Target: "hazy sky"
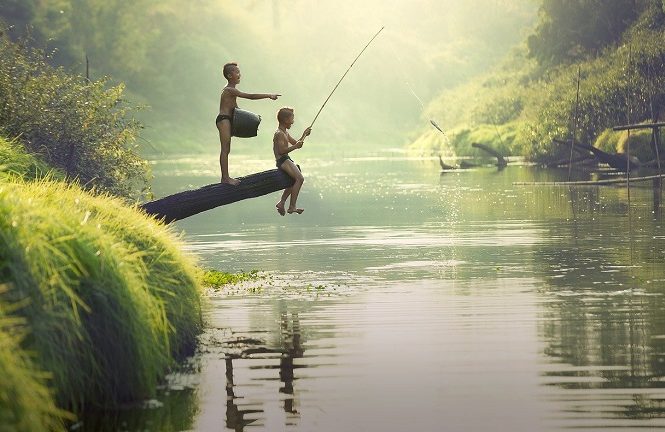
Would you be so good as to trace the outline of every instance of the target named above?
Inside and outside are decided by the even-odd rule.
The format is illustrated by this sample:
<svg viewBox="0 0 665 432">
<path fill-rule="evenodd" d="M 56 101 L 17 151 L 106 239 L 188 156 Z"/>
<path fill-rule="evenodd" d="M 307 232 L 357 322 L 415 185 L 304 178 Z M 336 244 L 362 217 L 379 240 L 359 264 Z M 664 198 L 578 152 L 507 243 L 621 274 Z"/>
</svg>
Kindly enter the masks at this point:
<svg viewBox="0 0 665 432">
<path fill-rule="evenodd" d="M 373 0 L 361 2 L 324 0 L 316 1 L 241 0 L 233 3 L 219 1 L 219 7 L 224 13 L 245 25 L 243 34 L 227 34 L 222 27 L 217 30 L 222 41 L 227 41 L 225 55 L 240 62 L 243 73 L 242 87 L 252 91 L 279 91 L 285 95 L 280 101 L 294 106 L 305 124 L 310 121 L 334 85 L 372 35 L 384 25 L 384 30 L 358 61 L 317 120 L 319 131 L 329 138 L 352 140 L 368 137 L 400 143 L 422 120 L 422 108 L 414 93 L 426 103 L 437 96 L 444 88 L 451 87 L 485 70 L 506 52 L 510 46 L 523 40 L 535 16 L 536 3 L 526 0 L 459 0 L 441 1 L 423 0 L 388 2 Z M 253 37 L 250 50 L 245 43 L 227 43 Z"/>
</svg>

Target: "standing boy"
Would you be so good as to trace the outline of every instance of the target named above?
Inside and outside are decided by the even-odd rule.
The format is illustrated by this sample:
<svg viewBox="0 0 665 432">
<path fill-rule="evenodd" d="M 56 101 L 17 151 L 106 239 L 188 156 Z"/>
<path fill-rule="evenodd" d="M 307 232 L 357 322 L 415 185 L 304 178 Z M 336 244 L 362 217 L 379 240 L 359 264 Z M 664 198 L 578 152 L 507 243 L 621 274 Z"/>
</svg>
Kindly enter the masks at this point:
<svg viewBox="0 0 665 432">
<path fill-rule="evenodd" d="M 237 63 L 226 63 L 223 68 L 223 76 L 227 79 L 228 83 L 221 93 L 219 113 L 215 120 L 216 126 L 219 132 L 221 147 L 220 159 L 221 173 L 222 173 L 221 182 L 236 185 L 240 183 L 240 181 L 229 176 L 228 161 L 232 132 L 233 110 L 238 107 L 236 99 L 238 97 L 254 100 L 268 98 L 275 100 L 282 95 L 278 94 L 259 94 L 245 93 L 237 89 L 236 86 L 240 81 L 241 75 Z"/>
<path fill-rule="evenodd" d="M 280 215 L 284 216 L 287 211 L 289 214 L 296 213 L 300 214 L 305 210 L 296 206 L 298 195 L 304 180 L 299 168 L 288 155 L 291 151 L 302 148 L 305 137 L 311 133 L 311 128 L 306 128 L 298 142 L 289 135 L 288 131 L 294 122 L 295 117 L 293 108 L 285 107 L 279 110 L 277 114 L 277 119 L 279 123 L 279 128 L 275 131 L 273 139 L 273 149 L 277 167 L 285 172 L 295 180 L 293 186 L 285 189 L 280 200 L 276 205 L 277 210 Z M 286 200 L 290 195 L 290 205 L 286 211 L 284 207 Z"/>
</svg>

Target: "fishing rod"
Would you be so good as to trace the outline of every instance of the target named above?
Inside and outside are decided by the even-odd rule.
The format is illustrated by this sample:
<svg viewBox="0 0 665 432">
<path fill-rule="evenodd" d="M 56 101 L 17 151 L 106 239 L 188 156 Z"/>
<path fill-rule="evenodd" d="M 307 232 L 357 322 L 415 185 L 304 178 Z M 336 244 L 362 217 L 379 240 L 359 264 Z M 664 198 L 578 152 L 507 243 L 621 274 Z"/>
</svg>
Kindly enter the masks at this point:
<svg viewBox="0 0 665 432">
<path fill-rule="evenodd" d="M 325 106 L 328 101 L 331 97 L 342 81 L 359 58 L 372 42 L 381 32 L 385 28 L 381 26 L 381 28 L 370 40 L 360 52 L 356 57 L 337 83 L 330 93 L 317 113 L 309 127 L 312 128 L 319 115 Z"/>
</svg>

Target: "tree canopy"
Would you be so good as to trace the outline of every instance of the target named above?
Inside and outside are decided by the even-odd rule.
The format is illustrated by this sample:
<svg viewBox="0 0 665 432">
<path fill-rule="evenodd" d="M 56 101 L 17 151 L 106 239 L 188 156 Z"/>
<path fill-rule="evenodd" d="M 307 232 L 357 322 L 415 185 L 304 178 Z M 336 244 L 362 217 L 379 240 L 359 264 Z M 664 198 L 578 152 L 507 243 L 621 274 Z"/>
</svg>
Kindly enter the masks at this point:
<svg viewBox="0 0 665 432">
<path fill-rule="evenodd" d="M 637 18 L 648 1 L 634 0 L 542 0 L 539 13 L 540 19 L 533 34 L 528 39 L 529 54 L 534 57 L 543 65 L 555 65 L 561 63 L 567 63 L 590 56 L 596 55 L 605 47 L 618 41 L 624 32 Z"/>
</svg>

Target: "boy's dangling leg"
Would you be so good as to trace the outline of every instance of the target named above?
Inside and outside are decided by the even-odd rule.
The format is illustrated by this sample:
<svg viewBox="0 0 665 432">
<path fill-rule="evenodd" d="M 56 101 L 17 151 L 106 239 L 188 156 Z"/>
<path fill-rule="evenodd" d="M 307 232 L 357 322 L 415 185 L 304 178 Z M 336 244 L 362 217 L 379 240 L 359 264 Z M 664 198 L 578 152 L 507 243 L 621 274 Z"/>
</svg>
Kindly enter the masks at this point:
<svg viewBox="0 0 665 432">
<path fill-rule="evenodd" d="M 296 213 L 300 214 L 305 210 L 301 208 L 297 208 L 296 204 L 299 192 L 302 185 L 304 181 L 304 178 L 298 167 L 296 166 L 294 162 L 290 160 L 286 160 L 281 167 L 286 173 L 294 179 L 294 183 L 292 187 L 291 186 L 290 203 L 289 207 L 287 210 L 287 214 Z"/>
<path fill-rule="evenodd" d="M 292 188 L 290 187 L 285 189 L 280 200 L 276 205 L 277 210 L 280 215 L 283 216 L 286 214 L 285 207 L 285 203 L 289 196 L 292 192 Z"/>
</svg>

